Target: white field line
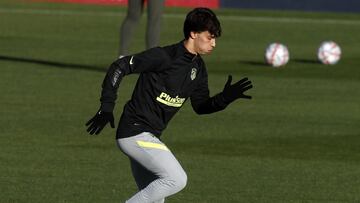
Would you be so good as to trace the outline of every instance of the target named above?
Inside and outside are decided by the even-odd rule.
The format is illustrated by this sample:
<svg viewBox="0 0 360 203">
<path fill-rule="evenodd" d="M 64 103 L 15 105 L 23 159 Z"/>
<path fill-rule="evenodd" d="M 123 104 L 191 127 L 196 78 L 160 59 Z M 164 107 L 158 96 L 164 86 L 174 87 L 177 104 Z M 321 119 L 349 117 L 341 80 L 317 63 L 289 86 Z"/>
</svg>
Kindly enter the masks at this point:
<svg viewBox="0 0 360 203">
<path fill-rule="evenodd" d="M 305 18 L 271 17 L 257 16 L 259 17 L 251 16 L 225 16 L 219 15 L 220 20 L 238 21 L 251 22 L 268 23 L 266 22 L 273 23 L 298 23 L 321 24 L 331 24 L 354 25 L 360 25 L 360 20 L 333 19 L 327 19 Z M 0 8 L 0 13 L 9 14 L 26 14 L 49 15 L 54 15 L 77 16 L 96 16 L 103 17 L 124 16 L 126 12 L 96 11 L 86 11 L 64 10 L 37 9 L 8 9 Z M 163 17 L 184 19 L 186 14 L 173 14 L 165 13 Z"/>
</svg>

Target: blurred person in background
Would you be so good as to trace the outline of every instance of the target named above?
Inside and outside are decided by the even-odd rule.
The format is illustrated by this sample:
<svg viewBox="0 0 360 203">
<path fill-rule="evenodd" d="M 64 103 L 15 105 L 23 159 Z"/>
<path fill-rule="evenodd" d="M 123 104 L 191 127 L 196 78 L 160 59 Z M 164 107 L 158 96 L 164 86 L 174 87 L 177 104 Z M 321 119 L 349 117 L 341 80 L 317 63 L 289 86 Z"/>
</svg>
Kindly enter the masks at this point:
<svg viewBox="0 0 360 203">
<path fill-rule="evenodd" d="M 140 73 L 131 98 L 125 105 L 117 128 L 116 137 L 117 144 L 120 149 L 129 159 L 132 172 L 139 191 L 125 202 L 130 203 L 164 202 L 165 198 L 182 190 L 187 182 L 187 176 L 183 168 L 169 148 L 160 140 L 160 136 L 170 121 L 189 98 L 193 109 L 197 114 L 209 114 L 223 110 L 231 103 L 240 98 L 251 99 L 251 97 L 243 93 L 252 88 L 251 81 L 246 77 L 231 85 L 232 78 L 230 74 L 222 91 L 211 97 L 208 85 L 208 76 L 205 64 L 201 56 L 212 52 L 216 45 L 216 40 L 221 34 L 221 26 L 214 12 L 207 8 L 195 8 L 187 14 L 183 27 L 184 39 L 174 44 L 162 47 L 155 47 L 139 53 L 126 56 L 118 59 L 111 64 L 103 81 L 100 102 L 100 108 L 93 118 L 86 122 L 87 130 L 91 135 L 100 133 L 108 123 L 115 128 L 113 112 L 120 82 L 124 76 L 135 73 Z"/>
<path fill-rule="evenodd" d="M 134 35 L 134 31 L 139 22 L 144 9 L 145 1 L 147 4 L 147 20 L 146 35 L 145 39 L 146 43 L 146 49 L 149 49 L 158 46 L 160 37 L 161 21 L 163 10 L 164 4 L 164 0 L 147 0 L 149 1 L 141 0 L 128 0 L 128 9 L 126 17 L 121 26 L 120 31 L 120 48 L 119 53 L 120 57 L 124 56 L 129 54 L 129 48 L 132 37 Z"/>
</svg>

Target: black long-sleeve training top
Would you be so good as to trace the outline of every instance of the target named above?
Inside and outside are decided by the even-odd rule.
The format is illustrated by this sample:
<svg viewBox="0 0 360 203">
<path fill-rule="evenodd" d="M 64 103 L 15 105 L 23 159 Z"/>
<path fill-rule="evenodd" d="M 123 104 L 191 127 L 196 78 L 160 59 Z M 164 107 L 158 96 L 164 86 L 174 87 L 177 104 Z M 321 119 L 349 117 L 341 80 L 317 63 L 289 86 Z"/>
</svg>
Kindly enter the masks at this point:
<svg viewBox="0 0 360 203">
<path fill-rule="evenodd" d="M 119 124 L 116 139 L 133 136 L 143 132 L 150 132 L 159 137 L 167 125 L 170 120 L 181 107 L 188 98 L 190 98 L 192 107 L 197 114 L 207 114 L 223 110 L 228 104 L 220 93 L 212 97 L 209 96 L 208 81 L 207 71 L 204 62 L 200 56 L 188 52 L 184 45 L 184 40 L 178 43 L 164 47 L 156 47 L 134 55 L 122 57 L 111 64 L 102 84 L 101 103 L 100 111 L 109 112 L 113 111 L 117 94 L 117 90 L 123 76 L 134 73 L 140 73 L 140 74 L 131 98 L 124 107 L 123 111 Z"/>
</svg>

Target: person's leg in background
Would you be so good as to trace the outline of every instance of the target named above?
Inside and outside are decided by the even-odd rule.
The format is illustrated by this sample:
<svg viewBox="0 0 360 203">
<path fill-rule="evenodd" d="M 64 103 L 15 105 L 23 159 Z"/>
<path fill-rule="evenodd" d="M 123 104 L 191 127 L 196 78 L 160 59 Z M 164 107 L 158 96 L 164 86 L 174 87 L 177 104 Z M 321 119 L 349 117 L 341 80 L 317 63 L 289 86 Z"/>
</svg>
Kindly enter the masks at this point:
<svg viewBox="0 0 360 203">
<path fill-rule="evenodd" d="M 120 31 L 120 43 L 119 54 L 122 55 L 127 55 L 129 52 L 129 48 L 130 44 L 133 34 L 134 30 L 138 24 L 140 20 L 142 13 L 144 4 L 144 0 L 132 0 L 128 1 L 128 6 L 127 15 L 121 26 Z"/>
<path fill-rule="evenodd" d="M 163 15 L 164 0 L 150 0 L 148 1 L 147 16 L 147 20 L 146 41 L 146 47 L 147 49 L 159 46 L 160 36 L 161 27 L 162 13 Z"/>
</svg>

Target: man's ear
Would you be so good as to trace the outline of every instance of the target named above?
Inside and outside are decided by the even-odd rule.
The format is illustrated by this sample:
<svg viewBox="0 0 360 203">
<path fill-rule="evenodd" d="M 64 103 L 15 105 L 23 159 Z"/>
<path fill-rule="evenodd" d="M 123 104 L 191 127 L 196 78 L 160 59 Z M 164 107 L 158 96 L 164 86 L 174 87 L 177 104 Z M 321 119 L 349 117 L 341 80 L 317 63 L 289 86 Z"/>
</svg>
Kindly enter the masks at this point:
<svg viewBox="0 0 360 203">
<path fill-rule="evenodd" d="M 190 38 L 195 39 L 197 36 L 197 32 L 195 32 L 191 31 L 190 34 Z"/>
</svg>

